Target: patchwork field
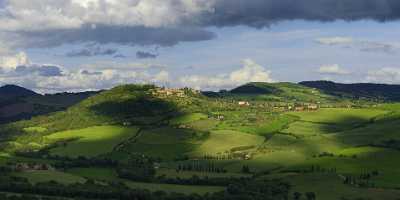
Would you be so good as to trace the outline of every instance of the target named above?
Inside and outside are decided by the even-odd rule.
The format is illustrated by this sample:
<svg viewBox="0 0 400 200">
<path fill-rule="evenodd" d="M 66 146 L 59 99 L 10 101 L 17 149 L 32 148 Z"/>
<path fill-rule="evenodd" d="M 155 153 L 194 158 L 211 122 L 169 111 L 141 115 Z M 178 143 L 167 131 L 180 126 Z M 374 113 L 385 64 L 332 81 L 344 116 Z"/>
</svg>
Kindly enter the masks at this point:
<svg viewBox="0 0 400 200">
<path fill-rule="evenodd" d="M 302 121 L 312 122 L 317 123 L 335 124 L 348 125 L 353 125 L 351 126 L 357 125 L 368 122 L 377 116 L 387 113 L 387 111 L 376 109 L 357 109 L 335 108 L 324 108 L 314 112 L 293 112 L 289 114 L 294 115 L 300 117 Z"/>
<path fill-rule="evenodd" d="M 128 186 L 134 189 L 144 189 L 149 190 L 154 192 L 159 191 L 174 192 L 187 194 L 196 193 L 200 194 L 211 193 L 221 191 L 225 189 L 224 187 L 210 186 L 193 186 L 185 185 L 167 184 L 147 183 L 139 182 L 135 182 L 124 179 L 118 178 L 114 170 L 109 168 L 75 168 L 68 171 L 69 174 L 74 174 L 74 176 L 89 178 L 95 180 L 110 182 L 122 182 Z"/>
<path fill-rule="evenodd" d="M 301 192 L 304 199 L 306 193 L 311 191 L 315 192 L 318 199 L 328 200 L 349 199 L 374 199 L 397 200 L 400 195 L 400 191 L 396 190 L 370 189 L 360 188 L 343 184 L 341 178 L 334 174 L 316 173 L 311 174 L 290 174 L 286 175 L 283 179 L 289 182 L 294 185 L 292 194 L 295 192 Z"/>
<path fill-rule="evenodd" d="M 219 130 L 217 131 L 212 131 L 209 136 L 192 154 L 195 155 L 202 156 L 206 154 L 215 154 L 229 152 L 234 148 L 246 147 L 250 148 L 255 148 L 263 143 L 265 139 L 261 136 L 248 134 L 242 132 L 226 130 Z"/>
<path fill-rule="evenodd" d="M 29 171 L 25 172 L 22 172 L 14 174 L 19 177 L 27 178 L 30 183 L 34 184 L 52 181 L 56 181 L 60 183 L 68 185 L 68 184 L 79 183 L 83 183 L 87 180 L 85 178 L 71 174 L 57 171 Z"/>
<path fill-rule="evenodd" d="M 115 146 L 124 141 L 132 137 L 136 136 L 139 128 L 133 127 L 109 126 L 97 126 L 83 129 L 67 131 L 58 132 L 45 137 L 51 143 L 56 142 L 65 141 L 61 146 L 54 148 L 50 150 L 51 154 L 63 156 L 75 157 L 80 156 L 84 156 L 91 157 L 101 155 L 112 151 Z"/>
</svg>

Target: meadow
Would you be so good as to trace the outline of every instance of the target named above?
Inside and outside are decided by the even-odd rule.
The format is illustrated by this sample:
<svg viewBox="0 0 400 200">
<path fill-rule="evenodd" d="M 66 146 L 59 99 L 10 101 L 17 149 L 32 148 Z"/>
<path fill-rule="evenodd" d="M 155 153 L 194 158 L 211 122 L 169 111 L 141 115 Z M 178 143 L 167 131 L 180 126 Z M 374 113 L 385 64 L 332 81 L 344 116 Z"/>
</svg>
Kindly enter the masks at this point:
<svg viewBox="0 0 400 200">
<path fill-rule="evenodd" d="M 54 155 L 65 156 L 73 157 L 82 156 L 90 157 L 97 156 L 111 152 L 115 146 L 124 141 L 132 137 L 136 136 L 139 128 L 133 127 L 109 126 L 97 126 L 83 129 L 74 130 L 68 131 L 58 132 L 49 135 L 45 137 L 48 143 L 58 143 L 62 142 L 62 144 L 57 147 L 50 150 L 50 153 Z"/>
</svg>

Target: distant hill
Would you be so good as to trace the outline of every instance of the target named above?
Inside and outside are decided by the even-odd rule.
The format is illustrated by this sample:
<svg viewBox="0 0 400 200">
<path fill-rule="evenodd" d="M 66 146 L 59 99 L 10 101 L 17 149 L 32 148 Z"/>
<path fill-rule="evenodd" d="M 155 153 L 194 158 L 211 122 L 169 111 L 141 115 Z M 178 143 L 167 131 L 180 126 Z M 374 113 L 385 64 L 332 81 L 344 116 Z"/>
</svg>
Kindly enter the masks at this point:
<svg viewBox="0 0 400 200">
<path fill-rule="evenodd" d="M 209 92 L 204 92 L 205 95 L 211 97 L 222 97 L 243 98 L 247 98 L 257 100 L 261 100 L 281 102 L 331 102 L 339 100 L 335 96 L 328 95 L 322 92 L 317 89 L 307 87 L 299 84 L 286 82 L 273 83 L 257 82 L 251 82 L 238 87 L 233 89 L 229 91 L 223 91 L 215 93 Z"/>
<path fill-rule="evenodd" d="M 337 83 L 329 81 L 306 81 L 304 82 L 300 82 L 299 84 L 309 87 L 318 89 L 328 94 L 343 98 L 344 97 L 351 98 L 360 99 L 364 98 L 365 99 L 387 101 L 400 101 L 400 85 L 377 84 L 369 83 L 359 83 L 349 84 Z"/>
<path fill-rule="evenodd" d="M 58 111 L 63 110 L 79 102 L 96 93 L 96 92 L 68 93 L 50 94 L 42 95 L 28 89 L 19 86 L 13 85 L 7 85 L 0 87 L 0 123 L 6 123 L 20 120 L 24 119 L 28 119 L 34 116 L 45 114 Z"/>
<path fill-rule="evenodd" d="M 1 87 L 0 88 L 0 101 L 3 101 L 20 97 L 21 97 L 35 96 L 40 95 L 32 91 L 22 87 L 15 85 L 5 85 Z"/>
</svg>

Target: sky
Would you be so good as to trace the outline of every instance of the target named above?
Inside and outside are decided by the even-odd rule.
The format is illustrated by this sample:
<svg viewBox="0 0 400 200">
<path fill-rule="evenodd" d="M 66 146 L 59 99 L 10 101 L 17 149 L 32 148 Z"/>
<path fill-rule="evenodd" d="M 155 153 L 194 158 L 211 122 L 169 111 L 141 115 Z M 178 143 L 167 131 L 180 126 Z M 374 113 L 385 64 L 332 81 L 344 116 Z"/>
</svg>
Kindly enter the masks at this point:
<svg viewBox="0 0 400 200">
<path fill-rule="evenodd" d="M 400 1 L 395 0 L 218 0 L 21 0 L 0 0 L 0 84 L 16 84 L 42 93 L 71 92 L 106 89 L 122 84 L 137 83 L 147 83 L 170 87 L 190 87 L 203 90 L 211 90 L 230 89 L 248 82 L 297 82 L 311 80 L 328 80 L 346 83 L 365 82 L 395 84 L 400 84 L 400 64 L 399 60 L 400 48 Z"/>
</svg>

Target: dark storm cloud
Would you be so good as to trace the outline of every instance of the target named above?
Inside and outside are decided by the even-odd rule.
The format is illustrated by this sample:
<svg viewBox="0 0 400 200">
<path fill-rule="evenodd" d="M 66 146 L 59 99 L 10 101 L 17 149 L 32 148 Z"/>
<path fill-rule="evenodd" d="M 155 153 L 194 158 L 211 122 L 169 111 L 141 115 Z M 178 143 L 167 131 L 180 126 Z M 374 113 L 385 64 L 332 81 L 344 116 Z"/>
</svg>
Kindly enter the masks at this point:
<svg viewBox="0 0 400 200">
<path fill-rule="evenodd" d="M 190 13 L 184 17 L 177 13 L 176 8 L 184 5 L 181 0 L 175 0 L 176 4 L 166 4 L 172 7 L 166 7 L 168 13 L 161 12 L 159 19 L 145 20 L 158 15 L 145 15 L 143 21 L 136 18 L 127 18 L 126 21 L 106 22 L 102 24 L 91 18 L 81 24 L 68 27 L 51 26 L 38 29 L 30 27 L 28 23 L 22 20 L 21 24 L 26 25 L 26 29 L 16 28 L 14 32 L 12 25 L 7 33 L 6 41 L 14 41 L 13 48 L 27 48 L 56 47 L 64 44 L 83 43 L 91 42 L 102 45 L 112 43 L 123 45 L 136 45 L 143 46 L 152 45 L 164 47 L 173 46 L 182 42 L 192 42 L 210 40 L 215 38 L 216 34 L 208 30 L 207 27 L 234 26 L 240 25 L 261 28 L 283 21 L 298 20 L 328 22 L 338 20 L 352 21 L 359 20 L 374 20 L 382 22 L 400 19 L 400 0 L 218 0 L 210 1 L 210 6 L 198 13 Z M 69 14 L 76 12 L 78 19 L 80 13 L 73 9 L 67 1 L 51 8 L 70 11 Z M 96 54 L 86 49 L 74 52 L 70 52 L 69 56 L 90 56 Z M 45 1 L 43 4 L 33 5 L 28 8 L 38 12 L 46 5 Z M 177 18 L 176 25 L 167 20 L 162 19 L 163 16 Z M 204 6 L 206 1 L 197 0 L 195 6 Z M 100 52 L 100 55 L 113 55 L 117 52 Z M 25 4 L 14 4 L 23 8 Z M 22 9 L 19 13 L 29 13 Z M 13 15 L 4 18 L 14 19 Z M 145 24 L 150 21 L 160 22 Z M 4 1 L 0 0 L 0 12 L 1 5 Z M 141 9 L 132 6 L 132 9 Z M 36 19 L 31 21 L 36 24 Z"/>
<path fill-rule="evenodd" d="M 344 20 L 349 21 L 370 19 L 380 21 L 396 20 L 400 18 L 400 0 L 218 0 L 212 13 L 206 13 L 203 19 L 203 24 L 221 26 L 244 25 L 256 27 L 263 27 L 280 21 L 291 20 L 322 21 L 327 22 L 337 20 Z"/>
<path fill-rule="evenodd" d="M 145 59 L 149 58 L 153 59 L 158 57 L 157 56 L 159 55 L 148 52 L 141 51 L 137 51 L 136 53 L 136 57 L 139 59 Z"/>
<path fill-rule="evenodd" d="M 37 74 L 40 76 L 48 77 L 59 76 L 63 76 L 62 71 L 58 66 L 46 65 L 39 66 L 37 65 L 27 66 L 23 65 L 21 66 L 17 66 L 14 72 L 16 76 L 17 75 L 22 75 Z"/>
<path fill-rule="evenodd" d="M 112 43 L 124 45 L 138 45 L 142 46 L 146 45 L 171 46 L 175 45 L 181 42 L 188 42 L 210 40 L 216 37 L 215 33 L 197 28 L 164 28 L 134 27 L 108 26 L 101 26 L 99 25 L 94 28 L 87 26 L 77 29 L 51 30 L 31 32 L 19 32 L 15 34 L 18 36 L 24 38 L 24 43 L 18 45 L 20 46 L 27 47 L 55 47 L 64 44 L 94 42 L 98 44 L 107 44 Z M 89 52 L 81 52 L 85 54 Z"/>
</svg>

